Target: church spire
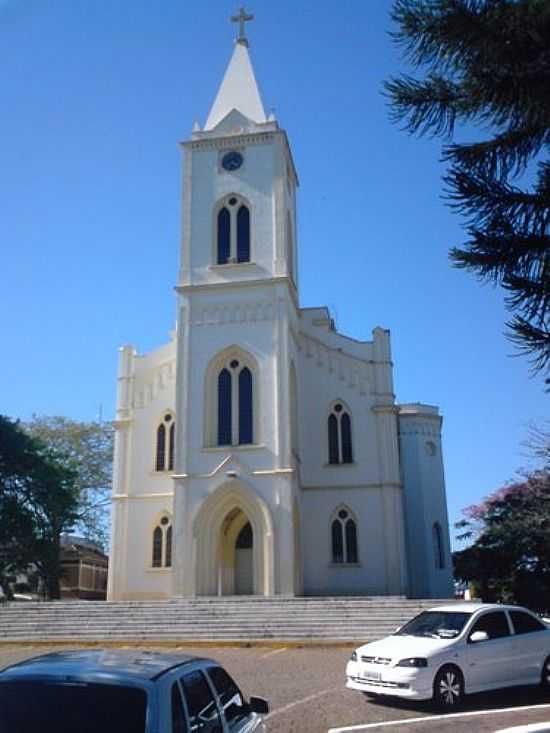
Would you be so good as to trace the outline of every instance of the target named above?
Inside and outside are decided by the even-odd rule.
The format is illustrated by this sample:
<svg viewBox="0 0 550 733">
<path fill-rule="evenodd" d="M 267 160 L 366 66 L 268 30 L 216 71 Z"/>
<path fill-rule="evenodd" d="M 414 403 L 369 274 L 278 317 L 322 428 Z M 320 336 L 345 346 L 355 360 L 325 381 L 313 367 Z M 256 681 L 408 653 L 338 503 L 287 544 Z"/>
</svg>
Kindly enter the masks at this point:
<svg viewBox="0 0 550 733">
<path fill-rule="evenodd" d="M 228 115 L 234 108 L 249 119 L 256 123 L 263 123 L 267 120 L 252 66 L 248 50 L 248 40 L 245 34 L 245 23 L 253 19 L 252 15 L 247 14 L 242 7 L 238 15 L 232 16 L 231 21 L 239 23 L 239 31 L 232 57 L 226 71 L 215 100 L 210 112 L 204 129 L 207 131 L 212 129 Z"/>
</svg>

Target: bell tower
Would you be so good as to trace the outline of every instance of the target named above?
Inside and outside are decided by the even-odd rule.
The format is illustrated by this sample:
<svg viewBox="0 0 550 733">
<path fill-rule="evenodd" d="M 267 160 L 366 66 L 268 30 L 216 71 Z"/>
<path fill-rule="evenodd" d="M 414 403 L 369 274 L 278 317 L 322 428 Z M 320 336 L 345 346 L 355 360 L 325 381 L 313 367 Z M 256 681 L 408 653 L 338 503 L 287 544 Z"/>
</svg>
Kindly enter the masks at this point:
<svg viewBox="0 0 550 733">
<path fill-rule="evenodd" d="M 203 129 L 196 123 L 190 140 L 183 143 L 184 159 L 183 230 L 179 286 L 255 281 L 271 278 L 287 278 L 295 292 L 297 284 L 296 239 L 296 214 L 295 197 L 298 181 L 287 136 L 277 123 L 274 113 L 266 115 L 250 58 L 244 24 L 254 18 L 242 11 L 231 19 L 240 25 L 232 56 Z"/>
<path fill-rule="evenodd" d="M 190 140 L 183 142 L 183 222 L 180 269 L 177 286 L 178 304 L 174 501 L 176 522 L 173 585 L 174 595 L 204 595 L 232 593 L 236 587 L 252 587 L 255 594 L 299 593 L 299 543 L 296 525 L 297 477 L 291 443 L 290 375 L 299 317 L 296 254 L 296 190 L 298 181 L 287 136 L 272 114 L 266 115 L 251 62 L 244 25 L 253 18 L 243 10 L 232 20 L 240 24 L 231 59 L 203 128 L 195 124 Z M 244 584 L 235 564 L 242 553 L 236 549 L 252 551 L 248 579 Z M 235 548 L 237 531 L 249 525 L 249 547 Z"/>
</svg>

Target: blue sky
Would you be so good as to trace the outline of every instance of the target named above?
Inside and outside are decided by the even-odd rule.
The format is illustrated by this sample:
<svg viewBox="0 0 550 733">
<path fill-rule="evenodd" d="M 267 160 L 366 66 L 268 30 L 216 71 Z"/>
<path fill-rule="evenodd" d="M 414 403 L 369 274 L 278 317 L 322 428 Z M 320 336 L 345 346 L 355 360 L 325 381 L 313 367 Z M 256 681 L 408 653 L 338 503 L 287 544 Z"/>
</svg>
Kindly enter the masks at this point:
<svg viewBox="0 0 550 733">
<path fill-rule="evenodd" d="M 104 418 L 113 418 L 118 345 L 132 342 L 143 352 L 163 343 L 174 323 L 180 225 L 181 167 L 178 141 L 188 138 L 195 118 L 203 125 L 232 51 L 235 29 L 227 19 L 238 7 L 224 0 L 146 2 L 142 0 L 0 0 L 0 75 L 2 112 L 0 118 L 2 285 L 0 382 L 3 386 L 0 412 L 25 419 L 33 413 L 94 420 L 101 404 Z M 442 201 L 440 141 L 410 138 L 390 123 L 382 91 L 383 79 L 407 67 L 389 38 L 391 0 L 357 0 L 301 2 L 256 0 L 249 8 L 257 18 L 249 27 L 252 58 L 266 108 L 274 107 L 280 124 L 288 131 L 300 179 L 298 238 L 302 306 L 329 305 L 340 330 L 358 339 L 369 339 L 376 324 L 391 329 L 397 400 L 438 404 L 444 416 L 444 451 L 451 522 L 459 518 L 460 509 L 499 487 L 527 462 L 523 446 L 529 422 L 545 418 L 547 402 L 541 379 L 530 379 L 526 360 L 512 357 L 513 347 L 503 336 L 505 317 L 502 290 L 480 286 L 473 276 L 449 267 L 448 248 L 465 240 L 459 220 Z"/>
</svg>

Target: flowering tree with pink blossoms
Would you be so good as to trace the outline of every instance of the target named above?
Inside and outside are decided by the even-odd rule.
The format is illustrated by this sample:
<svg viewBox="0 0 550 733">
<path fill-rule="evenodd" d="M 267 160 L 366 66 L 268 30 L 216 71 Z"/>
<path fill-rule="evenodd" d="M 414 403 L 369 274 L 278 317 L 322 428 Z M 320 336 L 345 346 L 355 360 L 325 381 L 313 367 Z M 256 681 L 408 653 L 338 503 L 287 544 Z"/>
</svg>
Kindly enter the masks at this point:
<svg viewBox="0 0 550 733">
<path fill-rule="evenodd" d="M 541 611 L 550 611 L 550 462 L 547 454 L 542 467 L 529 473 L 520 481 L 504 486 L 487 497 L 479 504 L 466 508 L 463 513 L 464 517 L 456 526 L 460 530 L 459 539 L 474 541 L 469 547 L 453 554 L 456 579 L 473 583 L 482 599 L 486 601 L 516 602 Z"/>
</svg>

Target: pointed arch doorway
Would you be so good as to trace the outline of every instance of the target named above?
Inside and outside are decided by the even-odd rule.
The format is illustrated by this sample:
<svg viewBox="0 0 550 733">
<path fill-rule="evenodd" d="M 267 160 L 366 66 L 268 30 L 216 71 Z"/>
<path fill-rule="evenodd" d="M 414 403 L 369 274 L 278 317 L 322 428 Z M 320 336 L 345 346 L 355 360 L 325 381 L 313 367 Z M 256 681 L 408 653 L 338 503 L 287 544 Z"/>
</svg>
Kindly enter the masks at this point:
<svg viewBox="0 0 550 733">
<path fill-rule="evenodd" d="M 198 511 L 193 523 L 195 578 L 195 595 L 247 595 L 251 594 L 274 595 L 274 578 L 273 525 L 270 511 L 263 499 L 242 481 L 232 481 L 224 484 L 207 497 Z"/>
<path fill-rule="evenodd" d="M 254 558 L 253 553 L 254 535 L 252 526 L 246 514 L 238 507 L 229 512 L 222 525 L 222 535 L 220 545 L 219 585 L 218 589 L 219 595 L 252 595 L 254 591 Z"/>
</svg>

